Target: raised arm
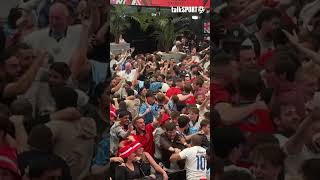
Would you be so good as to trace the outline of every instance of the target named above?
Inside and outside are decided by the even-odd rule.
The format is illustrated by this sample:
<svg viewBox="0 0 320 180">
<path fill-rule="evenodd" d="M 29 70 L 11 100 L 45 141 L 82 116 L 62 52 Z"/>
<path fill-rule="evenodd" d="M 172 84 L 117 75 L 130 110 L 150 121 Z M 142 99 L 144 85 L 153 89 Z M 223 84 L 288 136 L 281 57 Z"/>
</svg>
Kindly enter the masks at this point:
<svg viewBox="0 0 320 180">
<path fill-rule="evenodd" d="M 292 155 L 297 154 L 301 152 L 303 147 L 307 142 L 307 139 L 313 138 L 308 136 L 310 136 L 310 132 L 313 125 L 313 123 L 319 123 L 320 117 L 320 113 L 319 108 L 315 108 L 311 114 L 311 116 L 307 117 L 306 118 L 300 125 L 298 129 L 294 135 L 290 137 L 284 147 L 286 152 L 290 155 Z"/>
<path fill-rule="evenodd" d="M 77 49 L 74 51 L 70 61 L 71 65 L 70 65 L 72 73 L 72 77 L 76 80 L 81 80 L 85 78 L 90 74 L 91 68 L 90 64 L 87 57 L 88 45 L 88 32 L 89 27 L 88 22 L 84 22 L 82 25 L 82 29 L 80 39 L 80 43 Z"/>
<path fill-rule="evenodd" d="M 210 81 L 210 78 L 205 75 L 201 72 L 199 72 L 202 77 L 207 81 Z"/>
<path fill-rule="evenodd" d="M 191 97 L 193 95 L 191 93 L 187 95 L 178 94 L 177 96 L 179 99 L 179 101 L 184 101 Z"/>
<path fill-rule="evenodd" d="M 74 108 L 70 107 L 70 108 L 63 109 L 59 111 L 53 112 L 55 113 L 50 114 L 50 120 L 64 120 L 68 121 L 71 120 L 80 119 L 82 115 L 81 114 L 76 108 Z M 78 118 L 75 118 L 76 117 Z"/>
<path fill-rule="evenodd" d="M 201 104 L 199 109 L 202 110 L 208 105 L 210 98 L 211 97 L 206 95 L 206 97 L 202 104 Z"/>
<path fill-rule="evenodd" d="M 3 96 L 5 98 L 9 98 L 14 97 L 21 94 L 25 93 L 29 88 L 33 82 L 39 70 L 39 69 L 43 63 L 47 58 L 47 54 L 44 52 L 40 51 L 38 54 L 40 55 L 35 59 L 30 67 L 17 81 L 10 83 L 4 88 L 2 97 Z"/>
<path fill-rule="evenodd" d="M 100 25 L 100 18 L 101 20 L 100 14 L 99 5 L 96 0 L 88 0 L 88 4 L 90 9 L 90 22 L 88 34 L 90 36 L 94 34 L 98 29 Z"/>
<path fill-rule="evenodd" d="M 27 142 L 28 140 L 28 135 L 26 131 L 23 123 L 24 117 L 20 115 L 14 115 L 10 117 L 10 121 L 14 124 L 15 132 L 17 147 L 18 152 L 21 153 L 27 150 L 28 148 Z"/>
<path fill-rule="evenodd" d="M 18 6 L 19 8 L 31 10 L 37 7 L 41 1 L 44 1 L 42 0 L 30 0 L 26 2 L 20 1 L 20 2 Z"/>
<path fill-rule="evenodd" d="M 181 160 L 181 157 L 179 153 L 176 153 L 172 154 L 170 158 L 170 162 L 175 162 Z"/>
<path fill-rule="evenodd" d="M 119 136 L 124 139 L 125 138 L 129 137 L 131 133 L 132 131 L 133 133 L 133 125 L 129 125 L 128 130 L 127 131 L 123 130 L 120 126 L 119 129 Z"/>
<path fill-rule="evenodd" d="M 166 172 L 159 166 L 148 152 L 144 152 L 145 155 L 152 167 L 159 173 L 163 175 L 163 179 L 166 180 L 168 179 L 168 176 Z"/>
<path fill-rule="evenodd" d="M 305 141 L 308 137 L 307 136 L 308 133 L 307 132 L 312 124 L 312 122 L 311 118 L 308 117 L 302 122 L 297 131 L 292 137 L 290 137 L 284 147 L 286 152 L 290 155 L 292 155 L 297 154 L 301 152 L 304 145 L 305 145 Z"/>
<path fill-rule="evenodd" d="M 132 87 L 136 87 L 135 86 L 138 82 L 138 77 L 139 79 L 140 75 L 139 69 L 136 69 L 136 74 L 135 72 L 134 78 L 132 82 Z"/>
<path fill-rule="evenodd" d="M 267 107 L 264 102 L 259 101 L 259 102 L 245 106 L 241 107 L 233 107 L 231 104 L 227 103 L 220 103 L 216 104 L 214 108 L 217 110 L 221 117 L 223 124 L 228 125 L 232 125 L 236 123 L 239 123 L 241 120 L 249 115 L 257 109 L 259 108 L 266 109 L 267 109 Z"/>
<path fill-rule="evenodd" d="M 120 91 L 118 90 L 122 87 L 125 80 L 125 79 L 121 77 L 121 80 L 116 86 L 111 89 L 111 93 L 116 93 L 114 92 Z"/>
<path fill-rule="evenodd" d="M 320 64 L 320 54 L 305 47 L 299 43 L 299 39 L 295 31 L 294 30 L 293 35 L 291 34 L 287 31 L 286 30 L 282 30 L 285 34 L 288 39 L 292 45 L 293 45 L 300 51 L 305 54 L 308 58 L 312 59 L 315 63 Z"/>
</svg>

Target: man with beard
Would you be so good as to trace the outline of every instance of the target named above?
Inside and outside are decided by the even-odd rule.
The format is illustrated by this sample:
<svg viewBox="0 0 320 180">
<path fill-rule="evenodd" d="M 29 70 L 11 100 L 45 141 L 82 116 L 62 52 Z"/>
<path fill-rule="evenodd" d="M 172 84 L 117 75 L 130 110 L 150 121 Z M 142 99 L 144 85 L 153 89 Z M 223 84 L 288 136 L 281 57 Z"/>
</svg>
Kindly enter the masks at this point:
<svg viewBox="0 0 320 180">
<path fill-rule="evenodd" d="M 281 13 L 278 11 L 274 9 L 264 9 L 258 16 L 256 22 L 257 28 L 258 26 L 259 31 L 254 34 L 250 35 L 242 44 L 242 46 L 249 46 L 253 47 L 257 57 L 268 52 L 269 51 L 274 49 L 273 35 L 275 31 L 279 28 L 280 22 Z"/>
</svg>

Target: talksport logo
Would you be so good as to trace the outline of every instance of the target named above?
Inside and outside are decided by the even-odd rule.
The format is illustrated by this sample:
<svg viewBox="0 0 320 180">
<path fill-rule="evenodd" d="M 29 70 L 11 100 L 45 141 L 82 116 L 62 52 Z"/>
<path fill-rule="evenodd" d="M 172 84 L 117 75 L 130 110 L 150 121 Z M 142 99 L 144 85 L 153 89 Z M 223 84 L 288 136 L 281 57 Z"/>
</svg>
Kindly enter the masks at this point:
<svg viewBox="0 0 320 180">
<path fill-rule="evenodd" d="M 199 7 L 191 6 L 187 6 L 189 7 L 171 7 L 172 13 L 197 13 L 201 14 L 205 12 L 205 8 L 201 6 Z"/>
</svg>

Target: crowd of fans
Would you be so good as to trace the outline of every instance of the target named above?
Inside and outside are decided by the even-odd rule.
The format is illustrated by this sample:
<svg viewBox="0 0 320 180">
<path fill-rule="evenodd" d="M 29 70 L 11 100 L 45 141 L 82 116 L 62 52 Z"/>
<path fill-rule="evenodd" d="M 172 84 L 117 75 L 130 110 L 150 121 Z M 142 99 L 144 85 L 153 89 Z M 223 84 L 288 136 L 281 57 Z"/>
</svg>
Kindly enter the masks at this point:
<svg viewBox="0 0 320 180">
<path fill-rule="evenodd" d="M 320 0 L 257 0 L 253 1 L 245 0 L 221 0 L 219 6 L 214 9 L 213 24 L 213 34 L 211 87 L 212 129 L 211 137 L 212 141 L 212 166 L 213 172 L 212 177 L 222 180 L 314 180 L 320 177 L 319 135 L 320 131 L 319 101 L 320 47 Z"/>
<path fill-rule="evenodd" d="M 134 55 L 134 49 L 130 49 L 119 54 L 114 54 L 110 63 L 112 74 L 112 78 L 110 90 L 110 122 L 111 126 L 110 133 L 110 170 L 111 178 L 116 180 L 137 179 L 186 179 L 190 180 L 209 179 L 209 168 L 207 164 L 209 160 L 210 122 L 210 93 L 209 89 L 210 81 L 209 77 L 210 69 L 209 42 L 203 41 L 200 45 L 184 36 L 176 40 L 171 52 L 183 54 L 181 59 L 171 58 L 167 59 L 158 52 Z"/>
<path fill-rule="evenodd" d="M 108 121 L 106 110 L 106 103 L 108 98 L 107 77 L 110 77 L 109 64 L 106 59 L 110 56 L 107 48 L 108 36 L 108 7 L 104 0 L 51 0 L 47 1 L 33 0 L 14 1 L 0 1 L 1 11 L 0 42 L 0 179 L 11 180 L 29 179 L 34 180 L 72 180 L 95 179 L 95 175 L 103 171 L 98 168 L 106 163 L 107 159 L 101 158 L 100 149 L 104 147 L 104 140 L 109 134 L 107 127 Z"/>
</svg>

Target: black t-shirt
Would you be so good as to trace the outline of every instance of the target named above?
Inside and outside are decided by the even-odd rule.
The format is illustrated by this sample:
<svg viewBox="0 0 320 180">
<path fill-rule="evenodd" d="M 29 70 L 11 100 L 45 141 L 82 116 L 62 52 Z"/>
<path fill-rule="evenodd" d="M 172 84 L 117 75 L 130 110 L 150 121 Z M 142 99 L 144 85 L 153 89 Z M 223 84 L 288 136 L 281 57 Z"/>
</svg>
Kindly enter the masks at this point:
<svg viewBox="0 0 320 180">
<path fill-rule="evenodd" d="M 46 159 L 52 159 L 59 163 L 60 168 L 61 166 L 62 172 L 62 180 L 72 180 L 72 178 L 70 174 L 70 169 L 64 160 L 58 156 L 47 152 L 43 152 L 35 150 L 29 150 L 31 151 L 26 151 L 18 155 L 18 165 L 21 172 L 21 175 L 24 175 L 25 173 L 26 168 L 29 167 L 30 163 L 33 161 L 41 160 Z"/>
<path fill-rule="evenodd" d="M 138 179 L 144 176 L 142 175 L 144 174 L 142 174 L 138 163 L 135 162 L 133 163 L 134 167 L 134 171 L 131 171 L 128 167 L 124 166 L 120 166 L 116 167 L 115 174 L 115 179 L 118 180 L 129 180 Z"/>
</svg>

